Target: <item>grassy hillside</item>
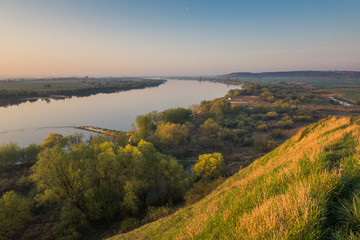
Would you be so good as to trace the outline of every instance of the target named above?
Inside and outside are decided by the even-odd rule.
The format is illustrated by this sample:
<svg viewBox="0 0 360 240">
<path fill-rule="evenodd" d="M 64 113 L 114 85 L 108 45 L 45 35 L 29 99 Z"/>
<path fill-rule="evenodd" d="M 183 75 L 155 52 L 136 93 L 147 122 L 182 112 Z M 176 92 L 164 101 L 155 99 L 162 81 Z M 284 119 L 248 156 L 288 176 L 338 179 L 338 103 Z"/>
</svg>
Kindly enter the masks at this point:
<svg viewBox="0 0 360 240">
<path fill-rule="evenodd" d="M 252 164 L 229 179 L 210 195 L 198 203 L 182 209 L 170 216 L 144 226 L 129 233 L 113 237 L 112 239 L 358 239 L 360 231 L 360 118 L 342 118 L 330 117 L 307 127 L 274 151 L 257 160 Z"/>
</svg>

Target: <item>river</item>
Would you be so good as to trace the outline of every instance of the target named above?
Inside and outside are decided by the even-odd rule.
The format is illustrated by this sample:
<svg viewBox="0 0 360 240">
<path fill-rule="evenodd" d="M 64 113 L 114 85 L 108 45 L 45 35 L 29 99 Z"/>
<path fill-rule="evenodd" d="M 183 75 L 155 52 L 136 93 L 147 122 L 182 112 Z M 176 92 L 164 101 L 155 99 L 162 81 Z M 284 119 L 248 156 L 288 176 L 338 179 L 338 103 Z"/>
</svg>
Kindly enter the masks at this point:
<svg viewBox="0 0 360 240">
<path fill-rule="evenodd" d="M 48 102 L 41 100 L 34 102 L 27 102 L 7 107 L 0 107 L 0 145 L 11 141 L 17 143 L 21 146 L 26 146 L 32 143 L 41 143 L 49 133 L 59 133 L 64 135 L 68 135 L 77 132 L 83 133 L 85 137 L 91 136 L 89 132 L 73 128 L 75 127 L 85 125 L 95 126 L 105 128 L 125 131 L 129 130 L 137 115 L 147 113 L 153 110 L 161 111 L 168 108 L 181 107 L 187 107 L 192 104 L 198 104 L 203 100 L 210 100 L 215 98 L 224 96 L 228 90 L 241 87 L 238 85 L 231 85 L 220 83 L 202 81 L 180 80 L 169 80 L 165 83 L 157 87 L 120 92 L 108 94 L 99 94 L 86 97 L 74 97 L 63 100 L 52 100 Z"/>
</svg>

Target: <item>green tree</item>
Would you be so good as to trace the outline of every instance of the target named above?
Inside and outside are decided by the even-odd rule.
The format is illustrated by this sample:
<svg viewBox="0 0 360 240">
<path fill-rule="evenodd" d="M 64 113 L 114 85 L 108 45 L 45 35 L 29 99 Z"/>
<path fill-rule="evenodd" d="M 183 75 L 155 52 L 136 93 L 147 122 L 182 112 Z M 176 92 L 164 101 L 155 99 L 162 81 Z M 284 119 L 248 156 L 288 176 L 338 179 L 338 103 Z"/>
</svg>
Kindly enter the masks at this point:
<svg viewBox="0 0 360 240">
<path fill-rule="evenodd" d="M 56 146 L 60 147 L 64 147 L 68 142 L 68 139 L 62 135 L 57 133 L 50 133 L 45 139 L 39 146 L 42 148 L 51 148 Z"/>
<path fill-rule="evenodd" d="M 209 118 L 200 126 L 201 133 L 209 137 L 217 137 L 219 133 L 222 129 L 222 128 L 218 123 L 213 120 L 215 119 Z"/>
<path fill-rule="evenodd" d="M 11 142 L 7 144 L 5 144 L 0 146 L 0 171 L 3 171 L 15 166 L 18 163 L 20 159 L 20 147 L 15 143 Z"/>
<path fill-rule="evenodd" d="M 231 112 L 231 102 L 228 100 L 222 99 L 218 99 L 220 100 L 213 100 L 211 103 L 210 112 L 213 113 L 227 113 Z"/>
<path fill-rule="evenodd" d="M 137 134 L 140 138 L 144 139 L 148 137 L 153 129 L 154 128 L 151 117 L 148 115 L 138 115 L 136 118 L 136 125 L 138 129 L 137 130 Z"/>
<path fill-rule="evenodd" d="M 184 124 L 186 121 L 190 121 L 192 117 L 192 110 L 179 107 L 177 108 L 173 108 L 165 110 L 158 115 L 160 115 L 159 117 L 162 122 L 164 122 Z"/>
<path fill-rule="evenodd" d="M 200 155 L 198 161 L 195 165 L 193 169 L 193 173 L 194 172 L 196 176 L 210 178 L 210 179 L 214 179 L 222 175 L 222 173 L 224 169 L 224 161 L 223 157 L 221 153 L 215 153 L 211 154 L 206 154 Z"/>
<path fill-rule="evenodd" d="M 188 128 L 184 125 L 169 123 L 162 123 L 158 125 L 155 135 L 159 138 L 160 141 L 163 146 L 177 146 L 188 138 L 189 133 Z"/>
<path fill-rule="evenodd" d="M 5 240 L 10 239 L 14 239 L 21 231 L 31 219 L 31 202 L 19 195 L 13 191 L 9 191 L 4 194 L 0 200 L 0 238 Z"/>
</svg>

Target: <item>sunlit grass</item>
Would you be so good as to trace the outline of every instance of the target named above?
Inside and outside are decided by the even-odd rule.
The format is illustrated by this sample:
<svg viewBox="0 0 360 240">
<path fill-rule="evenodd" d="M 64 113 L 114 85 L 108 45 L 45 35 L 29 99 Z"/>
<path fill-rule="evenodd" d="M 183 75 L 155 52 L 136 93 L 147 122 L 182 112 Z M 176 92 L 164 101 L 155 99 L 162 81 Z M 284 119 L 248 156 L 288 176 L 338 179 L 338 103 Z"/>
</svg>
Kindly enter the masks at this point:
<svg viewBox="0 0 360 240">
<path fill-rule="evenodd" d="M 358 235 L 358 216 L 354 209 L 360 208 L 356 194 L 360 192 L 360 168 L 359 164 L 360 138 L 358 119 L 331 117 L 304 129 L 277 149 L 261 158 L 229 179 L 211 194 L 204 199 L 193 205 L 182 209 L 168 217 L 144 226 L 127 234 L 117 236 L 113 239 L 324 239 L 338 239 L 342 236 L 352 237 Z M 339 214 L 347 211 L 339 211 L 339 207 L 348 210 L 348 214 Z M 340 219 L 349 219 L 344 222 Z M 351 226 L 349 222 L 355 222 Z"/>
</svg>

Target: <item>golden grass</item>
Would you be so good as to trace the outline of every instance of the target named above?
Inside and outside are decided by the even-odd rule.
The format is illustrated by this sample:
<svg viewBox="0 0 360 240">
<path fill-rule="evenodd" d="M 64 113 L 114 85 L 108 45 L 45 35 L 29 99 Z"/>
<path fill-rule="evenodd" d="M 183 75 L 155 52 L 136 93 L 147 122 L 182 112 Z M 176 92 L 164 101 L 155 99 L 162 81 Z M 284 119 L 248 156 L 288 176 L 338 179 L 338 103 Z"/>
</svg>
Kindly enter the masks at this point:
<svg viewBox="0 0 360 240">
<path fill-rule="evenodd" d="M 320 227 L 324 202 L 327 198 L 323 196 L 332 191 L 341 177 L 341 169 L 320 169 L 308 176 L 304 174 L 300 166 L 303 159 L 308 159 L 309 164 L 316 164 L 325 147 L 342 140 L 344 133 L 349 133 L 353 136 L 356 143 L 356 155 L 359 160 L 360 146 L 360 140 L 359 125 L 351 122 L 350 118 L 329 117 L 319 123 L 310 131 L 304 129 L 277 149 L 252 163 L 252 164 L 224 182 L 220 187 L 207 197 L 191 206 L 182 209 L 168 217 L 146 225 L 129 233 L 116 236 L 112 239 L 293 239 L 302 235 L 314 238 L 321 236 Z M 302 132 L 308 131 L 307 136 Z"/>
</svg>

